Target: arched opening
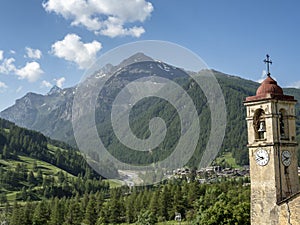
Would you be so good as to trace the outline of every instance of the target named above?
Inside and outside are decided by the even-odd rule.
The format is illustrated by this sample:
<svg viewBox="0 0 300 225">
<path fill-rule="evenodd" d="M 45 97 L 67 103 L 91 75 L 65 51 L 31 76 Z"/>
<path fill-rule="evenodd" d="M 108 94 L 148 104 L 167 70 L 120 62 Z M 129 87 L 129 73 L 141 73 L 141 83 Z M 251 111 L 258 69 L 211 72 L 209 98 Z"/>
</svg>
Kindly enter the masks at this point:
<svg viewBox="0 0 300 225">
<path fill-rule="evenodd" d="M 285 139 L 289 137 L 288 130 L 289 130 L 288 127 L 288 118 L 287 113 L 285 109 L 280 109 L 279 114 L 279 126 L 280 134 L 280 138 Z"/>
<path fill-rule="evenodd" d="M 260 109 L 257 109 L 255 112 L 253 120 L 253 124 L 255 135 L 255 139 L 260 140 L 264 140 L 266 137 L 266 127 L 265 118 L 265 114 L 264 110 Z"/>
</svg>

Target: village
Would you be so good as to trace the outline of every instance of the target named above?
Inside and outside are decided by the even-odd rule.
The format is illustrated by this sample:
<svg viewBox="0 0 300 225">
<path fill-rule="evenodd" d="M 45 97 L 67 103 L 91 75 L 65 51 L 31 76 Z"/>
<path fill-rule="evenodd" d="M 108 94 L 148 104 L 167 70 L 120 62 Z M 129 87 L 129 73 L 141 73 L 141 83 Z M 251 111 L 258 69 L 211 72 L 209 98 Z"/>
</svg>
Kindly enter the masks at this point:
<svg viewBox="0 0 300 225">
<path fill-rule="evenodd" d="M 221 179 L 234 178 L 239 178 L 237 177 L 245 178 L 249 178 L 249 183 L 250 181 L 250 170 L 249 166 L 244 166 L 240 168 L 223 168 L 220 166 L 208 166 L 210 167 L 202 168 L 197 170 L 193 170 L 189 168 L 182 168 L 174 170 L 172 175 L 170 177 L 177 179 L 187 179 L 187 181 L 190 181 L 190 179 L 194 179 L 198 181 L 200 183 L 213 183 Z"/>
<path fill-rule="evenodd" d="M 223 168 L 220 166 L 211 166 L 204 168 L 199 169 L 197 170 L 193 170 L 189 168 L 185 167 L 186 168 L 180 168 L 173 171 L 172 175 L 169 176 L 169 178 L 182 179 L 187 179 L 188 182 L 192 177 L 200 183 L 213 183 L 221 179 L 234 178 L 249 178 L 249 184 L 250 182 L 250 167 L 246 165 L 240 168 L 228 168 L 230 167 Z M 298 174 L 300 177 L 300 167 L 298 167 Z"/>
</svg>

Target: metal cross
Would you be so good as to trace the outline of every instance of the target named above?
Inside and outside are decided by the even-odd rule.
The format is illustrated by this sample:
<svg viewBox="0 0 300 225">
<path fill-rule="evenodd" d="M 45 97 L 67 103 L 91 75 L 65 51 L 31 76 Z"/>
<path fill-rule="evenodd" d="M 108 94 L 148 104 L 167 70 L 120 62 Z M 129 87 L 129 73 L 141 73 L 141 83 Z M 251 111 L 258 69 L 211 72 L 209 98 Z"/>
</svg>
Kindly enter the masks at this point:
<svg viewBox="0 0 300 225">
<path fill-rule="evenodd" d="M 269 67 L 271 63 L 272 65 L 272 60 L 271 62 L 270 57 L 267 53 L 266 58 L 264 61 L 267 65 L 267 75 L 270 76 L 270 67 Z"/>
</svg>

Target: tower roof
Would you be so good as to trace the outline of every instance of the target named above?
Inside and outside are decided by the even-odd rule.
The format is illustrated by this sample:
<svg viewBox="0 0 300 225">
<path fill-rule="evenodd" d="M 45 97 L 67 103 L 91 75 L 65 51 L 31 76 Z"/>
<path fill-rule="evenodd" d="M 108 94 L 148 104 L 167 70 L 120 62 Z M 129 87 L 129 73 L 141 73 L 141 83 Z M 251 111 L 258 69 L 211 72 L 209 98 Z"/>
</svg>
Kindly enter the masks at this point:
<svg viewBox="0 0 300 225">
<path fill-rule="evenodd" d="M 269 55 L 267 53 L 265 61 L 263 62 L 267 64 L 267 77 L 261 84 L 257 90 L 255 96 L 251 96 L 246 98 L 246 102 L 256 101 L 269 99 L 273 99 L 289 101 L 296 101 L 293 96 L 285 95 L 284 96 L 283 90 L 271 76 L 270 69 L 270 64 L 272 64 L 272 62 L 270 59 Z"/>
<path fill-rule="evenodd" d="M 260 86 L 257 90 L 256 95 L 265 95 L 269 94 L 278 95 L 283 95 L 283 90 L 271 76 L 267 76 L 267 78 L 262 82 Z"/>
<path fill-rule="evenodd" d="M 295 101 L 293 96 L 285 95 L 284 94 L 283 90 L 277 83 L 269 74 L 267 77 L 261 84 L 257 90 L 255 96 L 251 96 L 246 98 L 246 102 L 251 101 L 255 101 L 267 99 L 273 99 L 291 101 Z"/>
</svg>

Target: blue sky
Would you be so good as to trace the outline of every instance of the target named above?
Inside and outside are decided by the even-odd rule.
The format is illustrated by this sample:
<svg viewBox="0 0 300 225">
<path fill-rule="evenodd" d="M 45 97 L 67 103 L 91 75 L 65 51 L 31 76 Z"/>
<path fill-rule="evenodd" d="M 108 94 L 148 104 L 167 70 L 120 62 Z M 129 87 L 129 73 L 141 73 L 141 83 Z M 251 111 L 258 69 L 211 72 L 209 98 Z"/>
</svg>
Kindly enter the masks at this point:
<svg viewBox="0 0 300 225">
<path fill-rule="evenodd" d="M 191 50 L 201 57 L 209 67 L 226 73 L 257 81 L 261 79 L 265 66 L 263 62 L 266 53 L 270 54 L 272 60 L 271 73 L 282 86 L 300 87 L 300 69 L 298 63 L 300 59 L 300 15 L 299 10 L 300 4 L 299 0 L 283 1 L 276 0 L 272 1 L 255 0 L 251 1 L 229 0 L 192 0 L 186 1 L 178 0 L 45 0 L 0 0 L 0 110 L 12 105 L 16 99 L 22 97 L 28 92 L 47 93 L 52 85 L 56 84 L 64 88 L 72 86 L 79 82 L 85 70 L 91 62 L 106 52 L 122 44 L 142 40 L 160 40 L 173 42 Z"/>
</svg>

